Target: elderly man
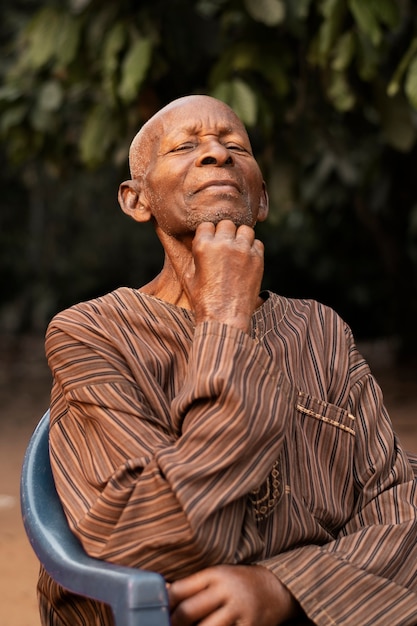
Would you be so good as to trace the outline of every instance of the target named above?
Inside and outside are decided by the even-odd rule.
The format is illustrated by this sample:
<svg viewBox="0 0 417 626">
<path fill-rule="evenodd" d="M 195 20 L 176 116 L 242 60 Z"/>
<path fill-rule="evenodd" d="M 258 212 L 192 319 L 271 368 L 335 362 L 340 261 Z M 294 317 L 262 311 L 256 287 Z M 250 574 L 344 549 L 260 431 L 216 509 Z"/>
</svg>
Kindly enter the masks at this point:
<svg viewBox="0 0 417 626">
<path fill-rule="evenodd" d="M 130 153 L 131 180 L 120 185 L 119 201 L 124 212 L 138 222 L 152 222 L 166 254 L 161 274 L 140 289 L 120 288 L 100 298 L 74 306 L 54 317 L 47 331 L 46 351 L 54 379 L 51 402 L 51 456 L 57 487 L 74 533 L 90 555 L 113 562 L 156 570 L 167 578 L 173 625 L 230 626 L 275 626 L 291 620 L 298 623 L 388 626 L 417 624 L 417 517 L 415 484 L 409 462 L 395 437 L 376 382 L 356 348 L 349 328 L 332 310 L 314 301 L 289 299 L 260 289 L 263 271 L 263 245 L 255 238 L 254 225 L 267 217 L 269 199 L 243 124 L 226 104 L 206 96 L 190 96 L 171 102 L 146 123 L 133 141 Z M 113 622 L 107 607 L 69 595 L 41 572 L 38 591 L 44 625 L 108 625 Z"/>
</svg>

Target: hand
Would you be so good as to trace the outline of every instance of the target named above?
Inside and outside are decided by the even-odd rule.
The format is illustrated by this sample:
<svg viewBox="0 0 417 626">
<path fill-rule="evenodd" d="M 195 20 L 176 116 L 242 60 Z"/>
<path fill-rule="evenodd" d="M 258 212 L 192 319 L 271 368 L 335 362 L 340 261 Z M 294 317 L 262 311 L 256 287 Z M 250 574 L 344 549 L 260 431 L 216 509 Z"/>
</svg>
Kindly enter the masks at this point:
<svg viewBox="0 0 417 626">
<path fill-rule="evenodd" d="M 214 320 L 235 326 L 246 332 L 249 330 L 251 316 L 257 304 L 263 273 L 263 244 L 255 238 L 254 230 L 250 226 L 242 225 L 237 228 L 231 220 L 222 220 L 216 225 L 207 222 L 199 225 L 194 236 L 192 251 L 194 265 L 184 276 L 184 286 L 195 315 L 196 322 Z"/>
<path fill-rule="evenodd" d="M 171 584 L 168 590 L 170 605 L 172 626 L 189 626 L 196 624 L 203 626 L 276 626 L 301 614 L 301 610 L 293 597 L 283 584 L 265 567 L 254 565 L 220 565 L 208 568 Z"/>
</svg>

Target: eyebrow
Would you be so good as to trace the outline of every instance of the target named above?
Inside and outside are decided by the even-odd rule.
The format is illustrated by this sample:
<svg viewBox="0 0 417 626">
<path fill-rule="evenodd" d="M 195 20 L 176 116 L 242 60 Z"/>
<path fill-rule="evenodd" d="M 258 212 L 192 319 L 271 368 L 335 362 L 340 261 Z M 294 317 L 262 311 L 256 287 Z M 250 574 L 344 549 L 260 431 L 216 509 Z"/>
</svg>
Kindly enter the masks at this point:
<svg viewBox="0 0 417 626">
<path fill-rule="evenodd" d="M 183 135 L 198 135 L 202 127 L 202 123 L 194 123 L 177 129 L 164 136 L 169 140 L 174 140 L 181 137 Z M 233 129 L 230 125 L 215 125 L 216 132 L 219 132 L 220 136 L 229 135 L 239 131 L 237 129 Z"/>
<path fill-rule="evenodd" d="M 178 128 L 174 128 L 167 133 L 161 132 L 158 154 L 162 154 L 174 144 L 179 143 L 192 137 L 198 135 L 203 127 L 203 123 L 194 121 L 194 122 L 184 125 Z M 230 136 L 239 135 L 247 144 L 249 152 L 252 154 L 251 144 L 243 126 L 242 128 L 222 123 L 219 124 L 215 122 L 212 127 L 217 134 L 222 138 Z"/>
</svg>

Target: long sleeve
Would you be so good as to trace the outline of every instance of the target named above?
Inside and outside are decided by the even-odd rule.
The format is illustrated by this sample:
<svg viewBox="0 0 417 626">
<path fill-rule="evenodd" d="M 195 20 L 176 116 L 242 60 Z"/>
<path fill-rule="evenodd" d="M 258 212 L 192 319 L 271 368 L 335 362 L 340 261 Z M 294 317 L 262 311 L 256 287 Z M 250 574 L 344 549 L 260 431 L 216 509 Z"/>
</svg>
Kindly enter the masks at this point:
<svg viewBox="0 0 417 626">
<path fill-rule="evenodd" d="M 316 414 L 312 421 L 316 428 L 304 446 L 298 445 L 298 462 L 301 467 L 308 468 L 308 458 L 317 459 L 317 466 L 306 472 L 301 469 L 301 493 L 315 493 L 307 507 L 324 527 L 329 519 L 337 519 L 337 507 L 344 502 L 345 508 L 340 525 L 328 526 L 328 539 L 316 544 L 295 546 L 268 556 L 262 563 L 273 572 L 294 594 L 313 623 L 322 626 L 339 624 L 369 626 L 415 626 L 417 620 L 417 485 L 407 459 L 392 429 L 391 423 L 384 407 L 382 393 L 356 349 L 349 331 L 347 331 L 347 348 L 350 352 L 349 377 L 355 381 L 350 387 L 342 383 L 346 379 L 342 372 L 338 372 L 339 387 L 348 389 L 348 396 L 344 403 L 354 419 L 354 436 L 346 430 L 340 435 L 342 442 L 338 448 L 322 436 Z M 329 479 L 326 483 L 326 467 L 318 462 L 321 453 L 310 444 L 321 440 L 321 444 L 331 448 L 328 455 Z M 328 501 L 320 501 L 319 488 L 327 495 Z M 298 494 L 293 493 L 290 498 L 298 505 Z M 332 485 L 330 479 L 337 475 L 340 482 Z M 337 458 L 342 459 L 342 465 L 337 465 Z M 319 476 L 323 481 L 320 487 Z"/>
<path fill-rule="evenodd" d="M 132 290 L 119 290 L 98 300 L 85 303 L 58 315 L 49 326 L 46 344 L 48 360 L 54 376 L 51 407 L 51 454 L 56 483 L 72 528 L 90 554 L 111 561 L 153 569 L 172 580 L 216 563 L 260 563 L 271 570 L 293 593 L 310 619 L 317 625 L 410 626 L 417 624 L 417 505 L 416 482 L 384 408 L 382 393 L 356 347 L 350 330 L 332 310 L 312 301 L 286 300 L 272 294 L 253 319 L 252 337 L 233 328 L 212 322 L 194 327 L 188 313 L 142 297 Z"/>
<path fill-rule="evenodd" d="M 52 407 L 51 444 L 54 471 L 59 492 L 74 531 L 90 554 L 100 558 L 156 570 L 171 578 L 215 563 L 251 561 L 263 551 L 254 517 L 248 511 L 246 495 L 264 481 L 279 453 L 288 412 L 293 410 L 296 394 L 264 350 L 244 333 L 216 323 L 206 323 L 195 329 L 181 387 L 169 402 L 154 378 L 150 380 L 150 367 L 136 364 L 129 371 L 117 348 L 115 324 L 109 323 L 106 333 L 92 332 L 84 314 L 72 311 L 71 315 L 59 316 L 50 326 L 47 337 L 47 353 L 55 381 Z"/>
</svg>

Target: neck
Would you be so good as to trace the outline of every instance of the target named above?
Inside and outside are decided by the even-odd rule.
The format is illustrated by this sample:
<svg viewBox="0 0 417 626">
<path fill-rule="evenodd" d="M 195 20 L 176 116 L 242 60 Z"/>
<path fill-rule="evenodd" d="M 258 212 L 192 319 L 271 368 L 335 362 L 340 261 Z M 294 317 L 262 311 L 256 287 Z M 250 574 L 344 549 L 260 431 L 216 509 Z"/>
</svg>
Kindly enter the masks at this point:
<svg viewBox="0 0 417 626">
<path fill-rule="evenodd" d="M 192 268 L 193 262 L 191 250 L 187 245 L 177 240 L 169 238 L 169 241 L 162 241 L 165 252 L 165 258 L 163 267 L 160 273 L 150 282 L 141 288 L 141 291 L 165 301 L 171 304 L 185 308 L 192 309 L 188 297 L 184 288 L 183 279 L 184 274 Z"/>
<path fill-rule="evenodd" d="M 183 276 L 193 271 L 193 259 L 191 249 L 191 241 L 186 242 L 171 238 L 163 233 L 157 233 L 165 252 L 165 258 L 163 267 L 161 271 L 155 278 L 140 289 L 142 292 L 177 306 L 191 310 L 192 308 L 184 286 Z M 257 300 L 256 309 L 263 304 L 264 300 L 259 296 Z"/>
</svg>

